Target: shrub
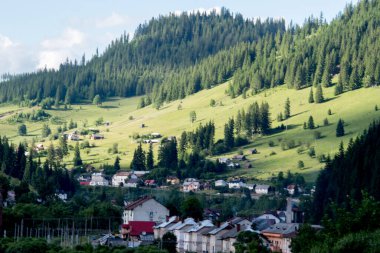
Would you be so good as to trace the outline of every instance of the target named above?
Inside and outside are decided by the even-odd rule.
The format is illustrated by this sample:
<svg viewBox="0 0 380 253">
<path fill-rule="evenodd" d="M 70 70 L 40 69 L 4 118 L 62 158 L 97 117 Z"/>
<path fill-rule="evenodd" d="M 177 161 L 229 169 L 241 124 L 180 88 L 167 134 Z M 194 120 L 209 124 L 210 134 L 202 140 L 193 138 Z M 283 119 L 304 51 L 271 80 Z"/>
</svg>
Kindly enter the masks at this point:
<svg viewBox="0 0 380 253">
<path fill-rule="evenodd" d="M 308 153 L 309 156 L 313 158 L 314 156 L 315 158 L 315 153 L 316 155 L 314 147 L 310 147 Z"/>
<path fill-rule="evenodd" d="M 269 155 L 271 156 L 276 155 L 276 152 L 272 151 L 271 152 Z"/>
<path fill-rule="evenodd" d="M 299 160 L 297 166 L 300 170 L 301 169 L 305 167 L 304 162 L 301 160 Z"/>
<path fill-rule="evenodd" d="M 314 135 L 314 139 L 317 139 L 315 140 L 320 139 L 322 138 L 322 135 L 320 131 L 316 131 L 312 134 Z"/>
<path fill-rule="evenodd" d="M 274 147 L 275 145 L 274 141 L 272 140 L 271 139 L 268 143 L 269 147 Z"/>
</svg>

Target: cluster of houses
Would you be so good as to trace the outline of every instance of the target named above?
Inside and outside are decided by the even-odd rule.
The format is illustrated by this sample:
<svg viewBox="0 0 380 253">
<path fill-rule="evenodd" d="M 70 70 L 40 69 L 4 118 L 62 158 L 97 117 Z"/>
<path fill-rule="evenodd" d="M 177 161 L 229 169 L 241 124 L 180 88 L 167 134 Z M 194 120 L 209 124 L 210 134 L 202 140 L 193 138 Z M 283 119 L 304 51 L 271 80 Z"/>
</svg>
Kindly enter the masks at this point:
<svg viewBox="0 0 380 253">
<path fill-rule="evenodd" d="M 129 172 L 125 171 L 123 172 L 119 172 L 112 176 L 112 178 L 108 178 L 105 174 L 99 172 L 95 172 L 90 175 L 81 175 L 78 179 L 80 185 L 87 186 L 106 186 L 123 187 L 136 188 L 139 186 L 155 186 L 155 180 L 147 180 L 143 181 L 142 178 L 145 175 L 149 173 L 149 171 L 131 171 Z"/>
<path fill-rule="evenodd" d="M 297 234 L 300 222 L 299 217 L 302 216 L 296 207 L 297 203 L 292 199 L 288 198 L 287 211 L 268 213 L 252 218 L 235 217 L 222 223 L 217 220 L 209 219 L 198 221 L 191 218 L 182 219 L 176 216 L 169 217 L 169 210 L 153 198 L 145 196 L 133 202 L 127 204 L 124 209 L 123 216 L 123 223 L 121 227 L 121 234 L 124 239 L 128 241 L 128 245 L 139 246 L 153 243 L 154 240 L 158 240 L 162 243 L 164 235 L 169 232 L 173 233 L 176 237 L 176 243 L 177 252 L 207 252 L 211 253 L 222 252 L 235 252 L 235 243 L 240 232 L 245 231 L 250 231 L 258 234 L 260 239 L 268 249 L 278 252 L 291 253 L 290 242 Z M 206 208 L 204 218 L 209 218 L 207 214 L 210 210 Z M 316 230 L 321 228 L 315 226 Z"/>
</svg>

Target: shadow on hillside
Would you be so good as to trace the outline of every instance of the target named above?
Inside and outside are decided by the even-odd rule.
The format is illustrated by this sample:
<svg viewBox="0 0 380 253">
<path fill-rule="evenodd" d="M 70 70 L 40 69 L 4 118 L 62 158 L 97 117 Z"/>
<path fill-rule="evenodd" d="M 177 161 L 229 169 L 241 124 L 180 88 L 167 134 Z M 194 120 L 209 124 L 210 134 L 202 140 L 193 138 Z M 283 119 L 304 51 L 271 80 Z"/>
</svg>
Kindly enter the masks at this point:
<svg viewBox="0 0 380 253">
<path fill-rule="evenodd" d="M 334 100 L 338 98 L 338 96 L 334 96 L 336 97 L 326 98 L 324 99 L 323 103 L 324 103 Z"/>
<path fill-rule="evenodd" d="M 100 108 L 107 109 L 113 109 L 120 108 L 118 106 L 108 105 L 103 105 L 105 106 L 101 106 Z"/>
<path fill-rule="evenodd" d="M 305 111 L 300 112 L 293 115 L 290 116 L 293 117 L 309 112 L 309 110 L 305 110 Z"/>
<path fill-rule="evenodd" d="M 270 130 L 269 134 L 272 135 L 277 134 L 282 132 L 286 132 L 287 130 L 291 130 L 299 127 L 303 125 L 300 124 L 288 124 L 290 125 L 286 125 L 282 128 L 283 127 L 278 127 Z"/>
</svg>

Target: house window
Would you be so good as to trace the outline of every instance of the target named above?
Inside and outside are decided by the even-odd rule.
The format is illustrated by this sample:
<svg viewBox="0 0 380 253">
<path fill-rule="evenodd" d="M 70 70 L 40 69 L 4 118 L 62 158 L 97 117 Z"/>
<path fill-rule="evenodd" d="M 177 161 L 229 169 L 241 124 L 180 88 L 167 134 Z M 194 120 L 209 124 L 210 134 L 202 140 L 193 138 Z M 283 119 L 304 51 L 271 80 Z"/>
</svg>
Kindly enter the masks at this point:
<svg viewBox="0 0 380 253">
<path fill-rule="evenodd" d="M 153 212 L 150 212 L 149 215 L 151 221 L 153 221 Z"/>
</svg>

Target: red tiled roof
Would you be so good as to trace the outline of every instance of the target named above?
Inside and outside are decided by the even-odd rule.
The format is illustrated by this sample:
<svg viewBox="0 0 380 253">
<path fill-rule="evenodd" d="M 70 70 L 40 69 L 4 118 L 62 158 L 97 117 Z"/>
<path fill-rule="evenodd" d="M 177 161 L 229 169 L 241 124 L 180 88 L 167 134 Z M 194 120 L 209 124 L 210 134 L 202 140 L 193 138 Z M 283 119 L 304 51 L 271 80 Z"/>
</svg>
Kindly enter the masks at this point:
<svg viewBox="0 0 380 253">
<path fill-rule="evenodd" d="M 132 210 L 138 206 L 142 204 L 151 199 L 152 199 L 152 197 L 146 196 L 144 197 L 143 197 L 129 204 L 125 207 L 125 210 Z"/>
<path fill-rule="evenodd" d="M 80 185 L 88 185 L 91 183 L 88 181 L 82 181 L 81 180 Z"/>
<path fill-rule="evenodd" d="M 138 236 L 142 234 L 144 232 L 148 234 L 153 234 L 153 227 L 155 226 L 155 222 L 147 221 L 129 221 L 129 223 L 127 224 L 123 224 L 122 227 L 123 228 L 131 231 L 128 233 L 132 236 Z"/>
</svg>

